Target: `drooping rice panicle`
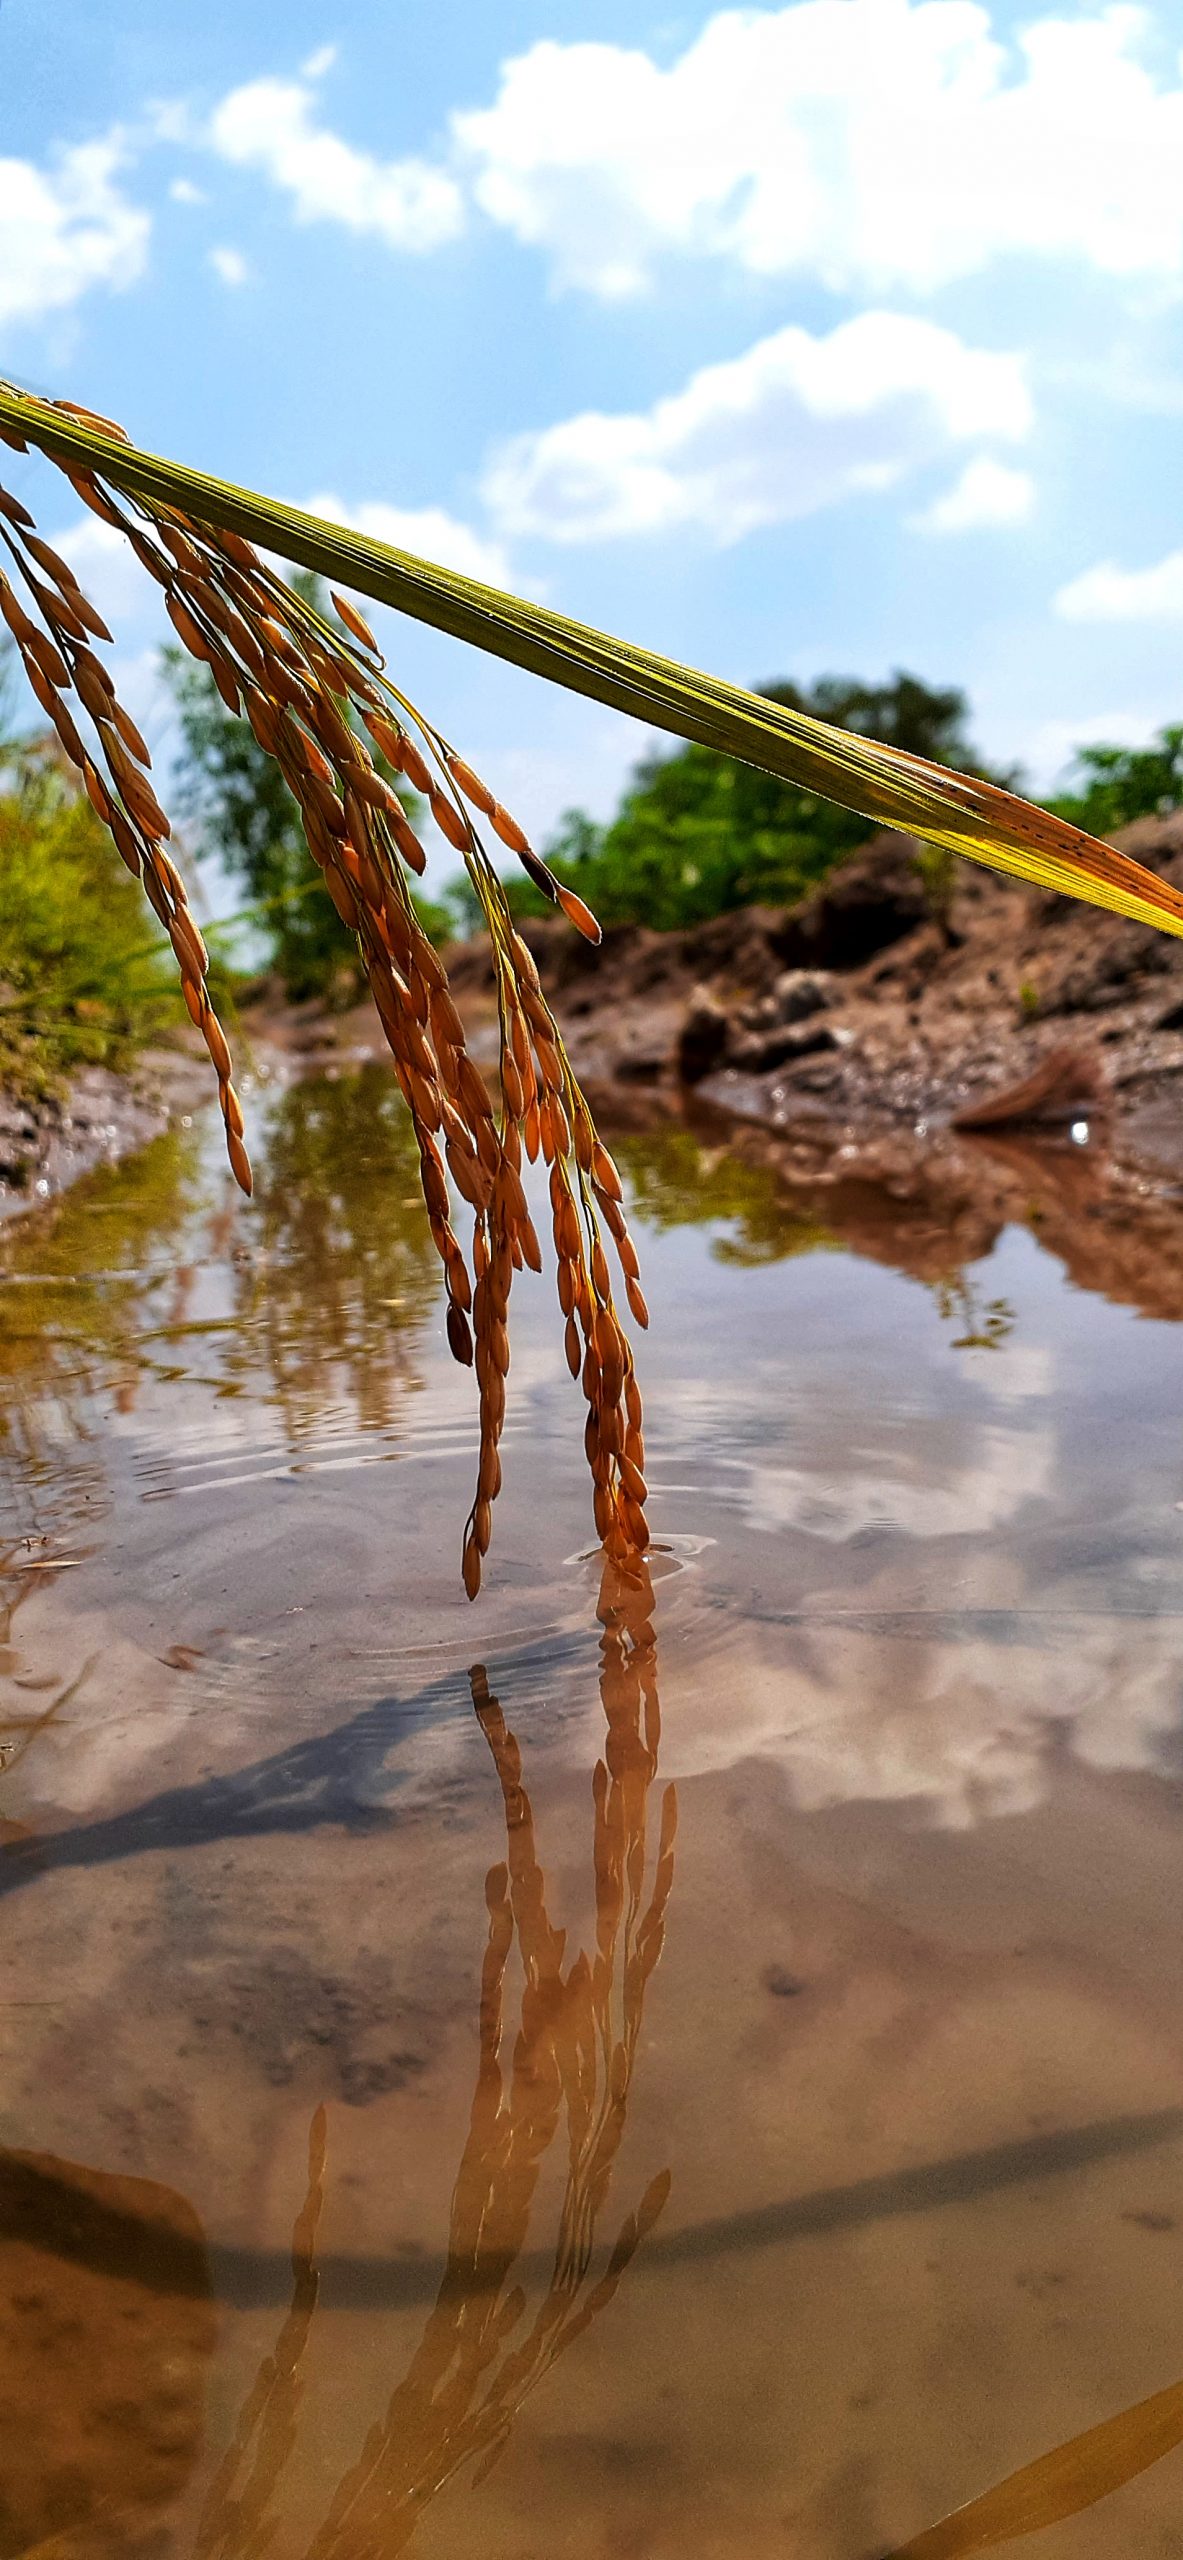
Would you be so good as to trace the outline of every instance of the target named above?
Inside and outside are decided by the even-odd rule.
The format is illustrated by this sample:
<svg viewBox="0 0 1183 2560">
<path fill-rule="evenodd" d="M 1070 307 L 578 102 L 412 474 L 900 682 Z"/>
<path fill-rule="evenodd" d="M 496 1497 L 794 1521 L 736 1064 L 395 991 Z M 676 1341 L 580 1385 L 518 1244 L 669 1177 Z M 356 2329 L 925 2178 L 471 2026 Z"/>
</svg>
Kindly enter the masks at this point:
<svg viewBox="0 0 1183 2560">
<path fill-rule="evenodd" d="M 542 1269 L 542 1253 L 522 1183 L 523 1157 L 546 1164 L 568 1366 L 583 1387 L 596 1533 L 616 1564 L 647 1548 L 640 1399 L 630 1348 L 614 1304 L 603 1231 L 613 1240 L 634 1320 L 648 1322 L 614 1165 L 599 1140 L 538 977 L 476 823 L 479 817 L 590 939 L 600 931 L 584 904 L 555 879 L 499 800 L 392 682 L 367 622 L 349 599 L 334 595 L 335 623 L 324 617 L 236 532 L 200 524 L 170 504 L 124 493 L 77 461 L 60 465 L 84 505 L 123 535 L 161 591 L 173 630 L 283 773 L 328 894 L 356 944 L 416 1136 L 428 1224 L 445 1276 L 448 1345 L 457 1361 L 475 1368 L 480 1428 L 477 1486 L 463 1541 L 463 1577 L 470 1597 L 478 1591 L 501 1475 L 499 1445 L 506 1409 L 510 1292 L 518 1268 Z M 139 879 L 174 948 L 186 1006 L 212 1057 L 233 1176 L 249 1194 L 251 1175 L 229 1047 L 207 992 L 207 951 L 167 845 L 171 827 L 149 779 L 151 756 L 94 644 L 112 637 L 67 564 L 38 535 L 27 507 L 0 487 L 0 609 L 36 696 L 126 865 Z M 403 776 L 464 862 L 491 935 L 500 1028 L 500 1112 L 470 1055 L 443 965 L 416 914 L 407 876 L 423 872 L 425 852 L 388 772 Z M 453 1190 L 473 1215 L 468 1254 L 457 1232 Z M 111 438 L 122 430 L 62 402 Z"/>
</svg>

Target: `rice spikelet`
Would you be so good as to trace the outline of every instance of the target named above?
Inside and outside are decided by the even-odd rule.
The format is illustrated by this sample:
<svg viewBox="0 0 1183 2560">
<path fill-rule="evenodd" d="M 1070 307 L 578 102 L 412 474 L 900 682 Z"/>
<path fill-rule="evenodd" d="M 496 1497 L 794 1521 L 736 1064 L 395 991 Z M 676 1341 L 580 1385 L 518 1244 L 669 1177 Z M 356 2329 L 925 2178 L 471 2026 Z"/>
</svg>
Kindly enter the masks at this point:
<svg viewBox="0 0 1183 2560">
<path fill-rule="evenodd" d="M 415 1133 L 429 1227 L 443 1269 L 450 1351 L 475 1373 L 481 1427 L 477 1483 L 461 1550 L 465 1588 L 475 1597 L 490 1540 L 510 1363 L 510 1294 L 518 1269 L 540 1270 L 543 1256 L 522 1183 L 523 1158 L 546 1165 L 566 1361 L 582 1385 L 597 1534 L 615 1567 L 636 1559 L 648 1545 L 639 1398 L 630 1347 L 614 1303 L 605 1236 L 615 1247 L 634 1320 L 648 1321 L 614 1167 L 601 1142 L 476 821 L 483 819 L 581 931 L 598 940 L 600 928 L 580 900 L 555 879 L 494 793 L 392 683 L 369 625 L 347 598 L 333 596 L 337 620 L 329 622 L 234 532 L 197 523 L 167 504 L 121 494 L 93 467 L 56 465 L 101 522 L 120 530 L 161 591 L 172 626 L 188 653 L 209 668 L 222 699 L 278 764 L 298 804 L 309 848 L 338 914 L 353 933 Z M 212 1059 L 233 1177 L 249 1195 L 252 1180 L 229 1045 L 209 998 L 207 952 L 166 846 L 171 825 L 148 778 L 149 750 L 93 645 L 111 637 L 68 565 L 38 536 L 27 506 L 0 487 L 0 609 L 34 691 L 127 868 L 136 874 L 174 949 L 187 1009 Z M 471 1058 L 443 967 L 412 906 L 407 875 L 423 871 L 424 848 L 367 742 L 425 799 L 435 824 L 462 856 L 492 939 L 501 1039 L 499 1112 Z M 457 1235 L 453 1188 L 473 1221 L 467 1251 Z M 97 420 L 104 436 L 124 439 L 114 422 Z"/>
</svg>

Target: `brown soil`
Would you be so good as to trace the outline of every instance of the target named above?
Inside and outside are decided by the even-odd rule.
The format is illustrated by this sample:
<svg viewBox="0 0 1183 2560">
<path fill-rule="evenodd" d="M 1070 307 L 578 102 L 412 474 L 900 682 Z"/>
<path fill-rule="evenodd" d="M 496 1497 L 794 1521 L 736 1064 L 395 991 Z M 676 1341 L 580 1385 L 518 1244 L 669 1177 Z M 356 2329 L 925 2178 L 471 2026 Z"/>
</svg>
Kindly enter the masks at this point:
<svg viewBox="0 0 1183 2560">
<path fill-rule="evenodd" d="M 689 1092 L 741 1119 L 823 1143 L 864 1145 L 894 1133 L 928 1138 L 944 1127 L 1010 1119 L 1062 1125 L 1082 1116 L 1129 1135 L 1153 1115 L 1164 1127 L 1183 1066 L 1183 943 L 1095 908 L 1027 889 L 971 864 L 959 864 L 951 913 L 943 925 L 929 911 L 911 840 L 883 834 L 839 869 L 816 895 L 793 910 L 747 909 L 684 933 L 662 935 L 637 926 L 610 927 L 596 952 L 558 922 L 530 926 L 527 934 L 560 1017 L 576 1069 L 589 1083 L 647 1090 L 658 1109 L 684 1105 Z M 1137 822 L 1118 841 L 1148 868 L 1183 886 L 1183 813 Z M 449 955 L 453 984 L 470 1012 L 492 1004 L 487 955 L 474 943 Z"/>
<path fill-rule="evenodd" d="M 870 1182 L 912 1182 L 922 1161 L 944 1185 L 967 1154 L 951 1133 L 1023 1125 L 1061 1130 L 1083 1118 L 1161 1185 L 1183 1169 L 1173 1107 L 1183 1070 L 1183 942 L 1093 907 L 1023 888 L 968 862 L 959 864 L 949 917 L 934 919 L 909 837 L 878 835 L 796 909 L 745 908 L 684 932 L 662 934 L 640 925 L 610 925 L 596 950 L 557 918 L 525 928 L 576 1068 L 609 1122 L 706 1108 L 736 1123 L 778 1135 L 785 1170 L 798 1158 L 806 1181 L 849 1182 L 854 1163 Z M 134 1148 L 205 1094 L 203 1065 L 180 1054 L 147 1058 L 130 1079 L 88 1069 L 63 1105 L 30 1106 L 0 1098 L 0 1216 L 57 1190 L 79 1173 Z M 334 1016 L 315 1004 L 290 1009 L 266 981 L 246 1018 L 249 1035 L 299 1068 L 384 1054 L 381 1030 L 368 1002 Z M 488 943 L 479 937 L 448 952 L 449 975 L 478 1060 L 495 1070 L 498 1035 Z M 1146 866 L 1183 888 L 1183 812 L 1130 826 L 1116 841 Z"/>
<path fill-rule="evenodd" d="M 161 1133 L 178 1114 L 199 1106 L 210 1091 L 210 1073 L 204 1051 L 191 1055 L 182 1049 L 144 1052 L 127 1074 L 94 1065 L 81 1070 L 65 1096 L 36 1100 L 0 1091 L 0 1219 L 38 1205 L 99 1165 L 116 1162 Z"/>
</svg>

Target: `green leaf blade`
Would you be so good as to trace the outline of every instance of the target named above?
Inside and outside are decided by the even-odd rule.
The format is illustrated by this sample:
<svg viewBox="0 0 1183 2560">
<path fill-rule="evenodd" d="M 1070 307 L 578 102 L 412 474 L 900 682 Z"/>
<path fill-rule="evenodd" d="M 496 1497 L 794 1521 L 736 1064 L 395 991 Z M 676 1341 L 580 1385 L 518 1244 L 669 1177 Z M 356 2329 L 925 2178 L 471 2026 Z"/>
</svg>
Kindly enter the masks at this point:
<svg viewBox="0 0 1183 2560">
<path fill-rule="evenodd" d="M 998 787 L 900 753 L 578 622 L 355 532 L 123 442 L 87 420 L 0 382 L 0 423 L 69 469 L 95 470 L 123 492 L 222 527 L 477 648 L 645 723 L 768 770 L 857 813 L 872 824 L 910 833 L 1032 885 L 1086 901 L 1183 937 L 1183 894 L 1109 845 Z"/>
</svg>

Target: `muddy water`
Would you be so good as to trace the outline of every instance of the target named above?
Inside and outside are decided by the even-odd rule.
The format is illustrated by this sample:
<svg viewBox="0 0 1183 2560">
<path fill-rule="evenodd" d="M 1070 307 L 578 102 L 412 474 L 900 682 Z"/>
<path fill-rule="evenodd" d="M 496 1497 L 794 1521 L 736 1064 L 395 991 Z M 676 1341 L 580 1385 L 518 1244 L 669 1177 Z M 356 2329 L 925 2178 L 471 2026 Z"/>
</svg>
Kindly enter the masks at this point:
<svg viewBox="0 0 1183 2560">
<path fill-rule="evenodd" d="M 543 1284 L 519 1285 L 504 1492 L 487 1590 L 470 1610 L 457 1571 L 476 1453 L 469 1379 L 450 1364 L 407 1128 L 382 1070 L 254 1094 L 258 1196 L 241 1211 L 202 1119 L 7 1232 L 1 1244 L 0 1702 L 0 2560 L 28 2549 L 363 2560 L 363 2555 L 849 2560 L 987 2549 L 1023 2526 L 1049 2560 L 1183 2548 L 1183 1330 L 1094 1293 L 1039 1244 L 1038 1201 L 967 1269 L 927 1234 L 920 1279 L 884 1205 L 870 1246 L 680 1129 L 620 1141 L 655 1322 L 643 1359 L 656 1536 L 652 1599 L 599 1580 L 577 1407 Z M 950 2511 L 1007 2481 L 993 2504 L 942 2527 Z"/>
</svg>

